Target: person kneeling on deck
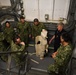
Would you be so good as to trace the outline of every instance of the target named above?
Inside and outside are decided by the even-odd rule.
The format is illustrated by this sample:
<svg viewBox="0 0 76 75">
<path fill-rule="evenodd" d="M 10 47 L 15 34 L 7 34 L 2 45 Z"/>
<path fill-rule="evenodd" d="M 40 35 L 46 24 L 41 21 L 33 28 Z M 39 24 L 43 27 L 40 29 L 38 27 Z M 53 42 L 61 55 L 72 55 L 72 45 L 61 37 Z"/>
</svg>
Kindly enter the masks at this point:
<svg viewBox="0 0 76 75">
<path fill-rule="evenodd" d="M 21 60 L 24 61 L 20 58 L 23 58 L 23 54 L 24 56 L 23 52 L 25 50 L 25 43 L 21 41 L 20 37 L 18 36 L 16 36 L 11 43 L 11 51 L 22 51 L 22 52 L 19 52 L 15 54 L 12 54 L 12 56 L 15 60 L 16 61 L 16 65 L 19 65 L 21 62 Z"/>
<path fill-rule="evenodd" d="M 37 36 L 36 38 L 36 42 L 35 46 L 36 50 L 36 56 L 39 56 L 41 60 L 42 59 L 44 58 L 45 51 L 46 52 L 48 52 L 48 48 L 47 39 L 47 31 L 44 29 L 42 29 L 41 35 Z"/>
<path fill-rule="evenodd" d="M 54 58 L 55 62 L 54 64 L 49 65 L 48 70 L 49 74 L 52 75 L 65 75 L 65 71 L 68 63 L 70 59 L 72 52 L 72 46 L 70 42 L 70 38 L 68 34 L 67 33 L 63 33 L 60 37 L 61 43 L 61 45 L 55 53 L 53 53 L 52 57 Z"/>
</svg>

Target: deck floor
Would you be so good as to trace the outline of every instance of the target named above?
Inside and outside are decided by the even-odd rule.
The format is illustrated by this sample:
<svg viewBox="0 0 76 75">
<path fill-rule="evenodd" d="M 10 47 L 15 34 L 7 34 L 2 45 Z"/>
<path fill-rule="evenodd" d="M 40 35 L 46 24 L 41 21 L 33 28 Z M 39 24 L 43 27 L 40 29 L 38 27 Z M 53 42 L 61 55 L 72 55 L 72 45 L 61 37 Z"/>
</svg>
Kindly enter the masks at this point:
<svg viewBox="0 0 76 75">
<path fill-rule="evenodd" d="M 34 46 L 30 46 L 26 49 L 28 50 L 28 54 L 29 64 L 28 63 L 29 71 L 27 71 L 31 73 L 28 74 L 28 73 L 25 75 L 39 75 L 43 74 L 47 75 L 46 72 L 47 74 L 47 69 L 49 65 L 54 63 L 53 57 L 52 59 L 50 56 L 53 52 L 53 50 L 51 49 L 49 49 L 49 53 L 47 54 L 43 60 L 40 60 L 40 58 L 36 56 L 35 51 L 35 47 Z M 1 59 L 0 61 L 0 72 L 1 74 L 0 75 L 8 75 L 6 71 L 7 67 L 7 63 L 2 61 Z M 18 75 L 19 68 L 17 67 L 14 67 L 15 66 L 15 63 L 12 59 L 11 65 L 11 69 L 13 67 L 15 68 L 12 69 L 11 71 L 11 75 Z M 72 68 L 72 73 L 71 71 L 72 74 L 70 75 L 76 75 L 76 61 L 74 60 Z M 20 75 L 23 75 L 23 71 L 22 70 Z M 36 72 L 42 73 L 40 74 L 36 74 Z M 43 72 L 40 72 L 41 71 Z M 34 72 L 35 72 L 35 73 L 34 74 Z M 9 73 L 9 75 L 10 75 L 10 74 Z"/>
</svg>

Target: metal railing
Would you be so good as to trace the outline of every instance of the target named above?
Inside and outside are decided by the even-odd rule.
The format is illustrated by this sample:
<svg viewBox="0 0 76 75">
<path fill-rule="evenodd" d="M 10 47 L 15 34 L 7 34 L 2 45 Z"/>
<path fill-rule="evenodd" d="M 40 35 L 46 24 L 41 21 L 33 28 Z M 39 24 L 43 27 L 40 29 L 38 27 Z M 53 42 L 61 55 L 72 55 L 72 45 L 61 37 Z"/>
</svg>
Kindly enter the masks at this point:
<svg viewBox="0 0 76 75">
<path fill-rule="evenodd" d="M 11 75 L 11 71 L 13 68 L 17 68 L 16 67 L 21 65 L 22 64 L 24 63 L 21 63 L 18 65 L 11 68 L 10 69 L 11 63 L 12 54 L 22 53 L 24 51 L 8 51 L 6 52 L 0 52 L 0 55 L 8 55 L 7 67 L 6 72 L 7 70 L 7 75 Z M 18 75 L 20 75 L 21 67 L 19 67 Z M 26 57 L 27 57 L 28 53 L 29 52 L 25 52 Z M 26 75 L 26 70 L 25 68 L 25 73 L 24 74 Z M 27 66 L 26 64 L 25 66 Z M 26 60 L 26 62 L 27 62 L 27 61 Z"/>
</svg>

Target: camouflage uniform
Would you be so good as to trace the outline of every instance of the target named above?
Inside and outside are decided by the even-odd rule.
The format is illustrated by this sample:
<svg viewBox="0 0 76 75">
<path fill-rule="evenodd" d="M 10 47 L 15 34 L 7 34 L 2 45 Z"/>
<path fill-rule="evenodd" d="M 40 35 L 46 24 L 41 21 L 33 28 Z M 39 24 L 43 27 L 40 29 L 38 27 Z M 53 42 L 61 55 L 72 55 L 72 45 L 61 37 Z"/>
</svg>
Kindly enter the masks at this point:
<svg viewBox="0 0 76 75">
<path fill-rule="evenodd" d="M 32 36 L 35 37 L 39 35 L 41 35 L 41 33 L 42 29 L 46 29 L 46 27 L 41 23 L 40 22 L 38 26 L 37 24 L 37 26 L 33 24 L 32 29 Z"/>
<path fill-rule="evenodd" d="M 0 52 L 4 52 L 6 49 L 4 46 L 4 41 L 3 43 L 4 39 L 4 35 L 3 32 L 0 32 Z M 3 61 L 7 61 L 8 57 L 7 55 L 2 55 L 0 56 Z"/>
<path fill-rule="evenodd" d="M 19 35 L 20 35 L 21 40 L 25 42 L 26 45 L 28 45 L 28 37 L 30 33 L 31 35 L 31 28 L 28 22 L 24 22 L 23 24 L 20 22 L 18 22 L 17 26 Z"/>
<path fill-rule="evenodd" d="M 4 36 L 3 32 L 0 32 L 0 51 L 3 51 L 4 50 L 3 39 L 4 41 Z"/>
<path fill-rule="evenodd" d="M 63 72 L 62 73 L 61 75 L 65 75 L 65 73 L 63 73 L 64 72 L 66 67 L 67 67 L 67 66 L 69 59 L 70 55 L 71 57 L 72 50 L 72 46 L 70 44 L 66 46 L 62 46 L 62 44 L 57 51 L 58 53 L 54 59 L 55 61 L 55 63 L 50 65 L 48 68 L 48 70 L 51 74 L 52 72 L 52 75 L 57 75 L 54 73 Z M 60 70 L 61 70 L 61 71 L 60 72 Z"/>
<path fill-rule="evenodd" d="M 11 27 L 7 28 L 6 26 L 4 29 L 5 40 L 9 43 L 11 43 L 12 40 L 14 35 L 14 29 Z"/>
<path fill-rule="evenodd" d="M 25 45 L 19 45 L 15 44 L 12 40 L 11 45 L 11 51 L 23 51 L 25 49 Z M 15 59 L 16 63 L 16 64 L 20 64 L 20 60 L 21 56 L 22 53 L 17 53 L 11 56 Z"/>
</svg>

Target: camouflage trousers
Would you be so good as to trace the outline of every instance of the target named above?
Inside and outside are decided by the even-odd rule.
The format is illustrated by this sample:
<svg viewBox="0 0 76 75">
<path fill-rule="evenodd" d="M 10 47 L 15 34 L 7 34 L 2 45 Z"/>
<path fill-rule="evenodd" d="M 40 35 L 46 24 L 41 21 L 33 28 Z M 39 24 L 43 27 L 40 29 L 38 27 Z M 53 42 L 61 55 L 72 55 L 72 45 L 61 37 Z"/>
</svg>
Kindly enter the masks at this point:
<svg viewBox="0 0 76 75">
<path fill-rule="evenodd" d="M 52 65 L 49 65 L 48 70 L 49 73 L 58 73 L 58 65 L 54 64 L 50 64 Z"/>
<path fill-rule="evenodd" d="M 48 69 L 49 75 L 66 75 L 65 70 L 66 72 L 65 65 L 63 66 L 58 65 L 55 63 L 50 65 L 49 65 Z"/>
<path fill-rule="evenodd" d="M 12 55 L 12 56 L 16 63 L 16 65 L 20 65 L 24 63 L 25 61 L 26 55 L 24 54 L 14 54 L 16 55 Z"/>
<path fill-rule="evenodd" d="M 8 55 L 4 55 L 4 54 L 0 56 L 1 60 L 3 61 L 7 61 L 8 57 Z M 3 44 L 1 45 L 0 43 L 0 52 L 3 52 L 7 50 L 5 49 Z"/>
</svg>

